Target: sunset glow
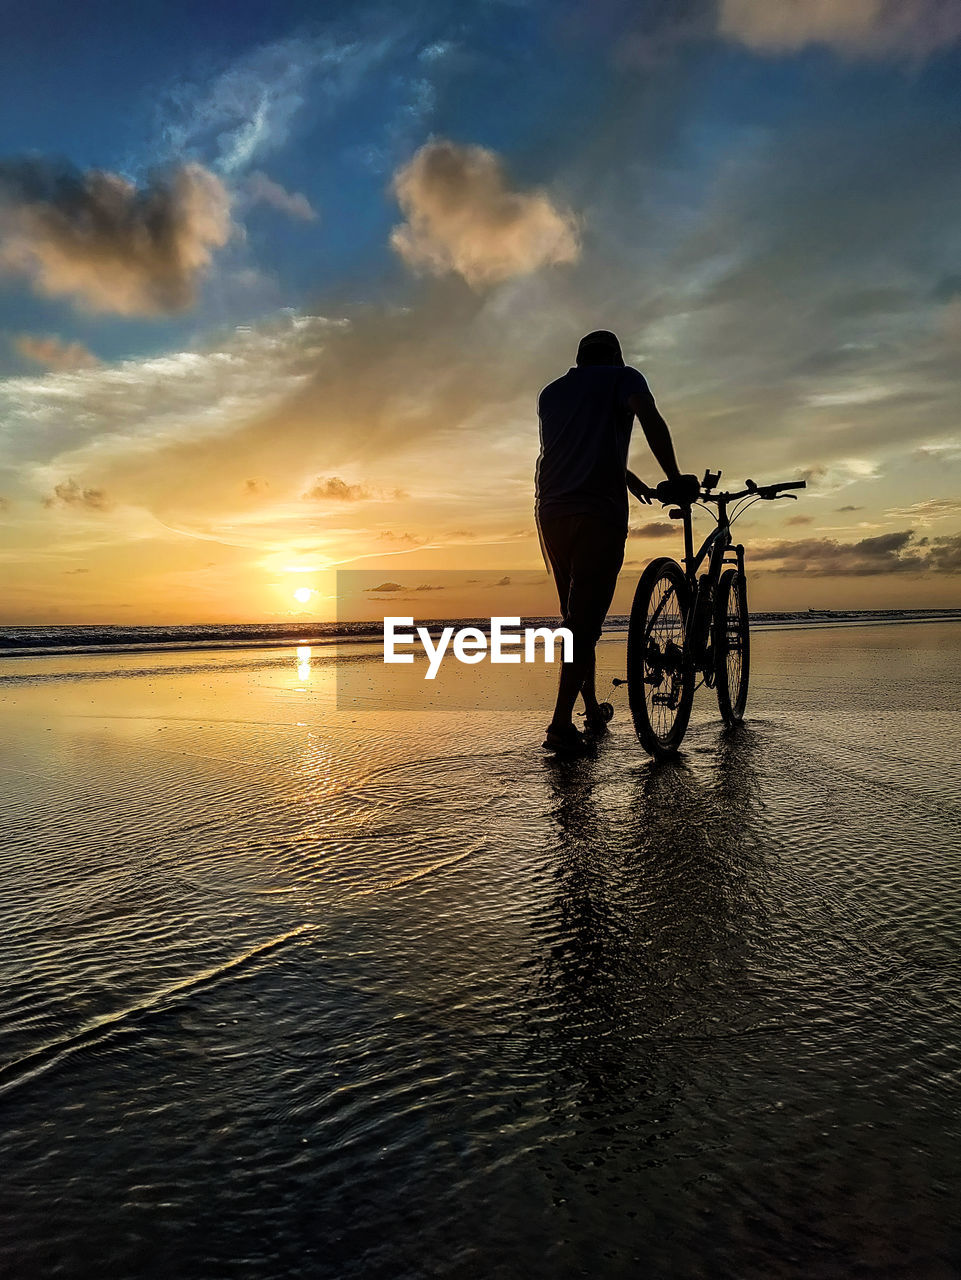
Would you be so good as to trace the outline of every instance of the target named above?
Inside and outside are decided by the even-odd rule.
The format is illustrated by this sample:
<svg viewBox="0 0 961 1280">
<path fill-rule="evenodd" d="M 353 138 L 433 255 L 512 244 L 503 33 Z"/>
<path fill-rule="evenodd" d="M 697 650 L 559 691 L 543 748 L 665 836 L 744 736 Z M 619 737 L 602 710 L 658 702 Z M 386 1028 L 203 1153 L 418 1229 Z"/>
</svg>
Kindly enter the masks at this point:
<svg viewBox="0 0 961 1280">
<path fill-rule="evenodd" d="M 0 178 L 0 488 L 5 622 L 280 621 L 306 603 L 332 617 L 328 592 L 288 586 L 287 577 L 353 563 L 390 573 L 399 563 L 421 584 L 435 571 L 540 568 L 532 511 L 538 389 L 568 368 L 580 333 L 602 324 L 619 332 L 627 359 L 647 375 L 687 470 L 722 469 L 726 481 L 808 478 L 803 500 L 749 512 L 739 527 L 753 553 L 755 608 L 956 604 L 961 554 L 959 399 L 961 292 L 949 209 L 958 203 L 952 25 L 924 24 L 924 4 L 896 22 L 878 5 L 842 24 L 817 6 L 724 5 L 694 33 L 669 7 L 614 6 L 598 24 L 589 6 L 492 5 L 394 18 L 360 5 L 343 21 L 302 23 L 285 5 L 271 6 L 255 30 L 225 9 L 198 52 L 172 7 L 145 44 L 93 6 L 77 58 L 23 60 L 25 32 L 7 31 L 0 66 L 20 97 L 5 126 Z M 659 507 L 637 507 L 615 609 L 625 610 L 641 567 L 654 555 L 679 552 L 677 529 Z M 96 53 L 130 37 L 129 76 L 92 73 Z M 660 476 L 637 430 L 631 466 L 651 481 Z M 170 244 L 152 239 L 146 208 L 165 218 Z"/>
<path fill-rule="evenodd" d="M 479 1280 L 960 1278 L 959 1176 L 961 629 L 961 0 L 7 0 L 0 15 L 0 668 L 2 952 L 0 956 L 0 1280 Z"/>
</svg>

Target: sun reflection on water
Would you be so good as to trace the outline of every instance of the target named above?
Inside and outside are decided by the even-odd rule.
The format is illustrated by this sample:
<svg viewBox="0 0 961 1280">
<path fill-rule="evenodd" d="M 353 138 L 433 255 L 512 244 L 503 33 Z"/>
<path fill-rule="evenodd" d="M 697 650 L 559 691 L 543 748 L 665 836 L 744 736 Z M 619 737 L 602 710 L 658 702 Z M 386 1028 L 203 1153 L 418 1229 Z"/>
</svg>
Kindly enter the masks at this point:
<svg viewBox="0 0 961 1280">
<path fill-rule="evenodd" d="M 311 674 L 311 646 L 298 646 L 296 651 L 298 680 L 302 682 L 308 682 Z"/>
</svg>

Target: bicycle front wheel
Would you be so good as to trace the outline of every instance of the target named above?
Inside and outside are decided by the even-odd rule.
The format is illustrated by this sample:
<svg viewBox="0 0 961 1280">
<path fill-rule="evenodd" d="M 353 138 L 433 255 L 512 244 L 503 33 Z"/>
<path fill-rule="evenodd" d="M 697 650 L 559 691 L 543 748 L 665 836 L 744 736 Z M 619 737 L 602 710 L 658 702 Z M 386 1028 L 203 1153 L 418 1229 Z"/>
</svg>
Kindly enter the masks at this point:
<svg viewBox="0 0 961 1280">
<path fill-rule="evenodd" d="M 694 672 L 686 652 L 686 623 L 689 611 L 690 595 L 688 584 L 680 565 L 669 558 L 658 558 L 646 567 L 636 589 L 628 632 L 627 671 L 630 708 L 636 733 L 643 747 L 658 760 L 676 753 L 688 725 L 694 693 Z"/>
<path fill-rule="evenodd" d="M 714 619 L 714 641 L 716 689 L 720 713 L 724 722 L 730 726 L 739 724 L 743 719 L 747 698 L 750 667 L 750 636 L 745 577 L 739 570 L 730 568 L 721 575 L 716 596 Z"/>
</svg>

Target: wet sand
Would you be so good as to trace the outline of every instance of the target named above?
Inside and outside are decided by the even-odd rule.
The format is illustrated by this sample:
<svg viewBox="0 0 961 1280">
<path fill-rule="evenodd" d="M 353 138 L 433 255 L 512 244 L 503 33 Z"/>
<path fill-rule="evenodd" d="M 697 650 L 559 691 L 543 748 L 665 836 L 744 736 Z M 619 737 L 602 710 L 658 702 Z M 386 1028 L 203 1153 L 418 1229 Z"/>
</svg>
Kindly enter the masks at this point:
<svg viewBox="0 0 961 1280">
<path fill-rule="evenodd" d="M 338 711 L 333 655 L 279 650 L 16 658 L 3 666 L 0 1057 L 0 1268 L 5 1276 L 514 1276 L 949 1277 L 960 1273 L 961 960 L 960 625 L 954 622 L 757 632 L 748 726 L 724 735 L 710 691 L 699 691 L 682 762 L 653 768 L 630 734 L 623 690 L 613 731 L 592 760 L 560 765 L 538 751 L 552 673 L 527 673 L 512 692 L 477 679 L 476 711 L 426 711 L 414 681 L 395 683 L 385 710 L 385 670 L 368 650 L 366 691 Z M 621 673 L 623 639 L 604 640 L 601 670 Z"/>
</svg>

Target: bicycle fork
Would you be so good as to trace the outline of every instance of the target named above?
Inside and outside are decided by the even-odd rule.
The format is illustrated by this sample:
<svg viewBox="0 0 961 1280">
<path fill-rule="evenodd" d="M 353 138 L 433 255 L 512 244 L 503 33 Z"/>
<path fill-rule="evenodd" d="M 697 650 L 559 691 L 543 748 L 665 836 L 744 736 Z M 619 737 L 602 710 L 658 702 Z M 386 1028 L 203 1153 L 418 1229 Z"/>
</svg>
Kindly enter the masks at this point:
<svg viewBox="0 0 961 1280">
<path fill-rule="evenodd" d="M 698 578 L 687 621 L 687 647 L 693 667 L 702 671 L 706 683 L 713 684 L 716 661 L 716 645 L 727 638 L 715 635 L 714 615 L 715 611 L 715 590 L 725 566 L 736 567 L 743 578 L 744 568 L 744 548 L 742 544 L 732 545 L 730 541 L 719 536 L 711 550 L 709 568 Z"/>
</svg>

